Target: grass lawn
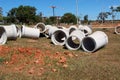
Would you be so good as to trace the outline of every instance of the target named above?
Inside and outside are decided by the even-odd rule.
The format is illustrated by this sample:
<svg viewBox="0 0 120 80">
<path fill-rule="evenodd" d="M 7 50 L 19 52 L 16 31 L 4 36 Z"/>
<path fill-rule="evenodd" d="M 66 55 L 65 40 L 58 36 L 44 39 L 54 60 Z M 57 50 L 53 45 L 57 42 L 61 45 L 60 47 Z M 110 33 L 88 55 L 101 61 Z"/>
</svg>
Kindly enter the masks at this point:
<svg viewBox="0 0 120 80">
<path fill-rule="evenodd" d="M 109 43 L 104 47 L 93 53 L 89 53 L 85 52 L 81 49 L 76 51 L 71 51 L 62 46 L 55 46 L 55 45 L 51 43 L 51 40 L 44 37 L 40 37 L 40 38 L 35 40 L 26 38 L 18 38 L 17 40 L 13 41 L 8 41 L 6 45 L 0 46 L 0 80 L 120 80 L 120 35 L 114 34 L 114 29 L 94 29 L 94 31 L 98 30 L 103 31 L 107 34 L 109 39 Z"/>
</svg>

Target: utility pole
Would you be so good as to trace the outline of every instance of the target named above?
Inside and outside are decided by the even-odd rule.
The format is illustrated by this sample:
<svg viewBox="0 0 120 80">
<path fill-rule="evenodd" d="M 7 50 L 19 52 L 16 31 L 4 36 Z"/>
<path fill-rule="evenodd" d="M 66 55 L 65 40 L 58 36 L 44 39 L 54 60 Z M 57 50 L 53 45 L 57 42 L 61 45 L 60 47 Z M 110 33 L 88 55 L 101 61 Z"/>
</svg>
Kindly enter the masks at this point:
<svg viewBox="0 0 120 80">
<path fill-rule="evenodd" d="M 55 11 L 54 11 L 56 7 L 57 6 L 51 6 L 51 7 L 53 11 L 53 16 L 55 16 Z"/>
<path fill-rule="evenodd" d="M 77 25 L 79 25 L 79 21 L 78 14 L 78 0 L 76 0 L 76 15 L 77 21 Z"/>
</svg>

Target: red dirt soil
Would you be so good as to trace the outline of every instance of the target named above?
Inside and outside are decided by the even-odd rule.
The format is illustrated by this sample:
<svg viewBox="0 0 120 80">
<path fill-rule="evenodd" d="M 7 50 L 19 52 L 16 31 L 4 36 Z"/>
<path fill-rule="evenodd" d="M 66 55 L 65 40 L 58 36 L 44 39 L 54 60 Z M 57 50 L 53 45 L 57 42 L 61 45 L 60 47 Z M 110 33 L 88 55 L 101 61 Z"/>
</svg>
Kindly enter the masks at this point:
<svg viewBox="0 0 120 80">
<path fill-rule="evenodd" d="M 56 72 L 57 70 L 57 69 L 53 67 L 50 69 L 46 67 L 49 67 L 53 65 L 56 65 L 51 61 L 57 61 L 56 64 L 57 65 L 60 67 L 66 68 L 68 67 L 67 63 L 67 59 L 70 58 L 76 57 L 77 56 L 70 52 L 64 52 L 62 53 L 58 52 L 54 53 L 54 54 L 49 51 L 42 51 L 39 49 L 34 48 L 18 47 L 14 47 L 0 46 L 0 57 L 5 58 L 7 57 L 5 56 L 9 56 L 9 59 L 7 59 L 3 62 L 3 66 L 0 66 L 0 70 L 1 68 L 2 72 L 7 73 L 5 72 L 9 73 L 14 72 L 12 73 L 16 72 L 20 73 L 24 71 L 26 74 L 31 75 L 40 75 L 44 74 L 44 72 L 49 70 L 53 72 Z M 50 60 L 50 62 L 46 64 L 46 61 L 45 60 L 47 56 Z"/>
</svg>

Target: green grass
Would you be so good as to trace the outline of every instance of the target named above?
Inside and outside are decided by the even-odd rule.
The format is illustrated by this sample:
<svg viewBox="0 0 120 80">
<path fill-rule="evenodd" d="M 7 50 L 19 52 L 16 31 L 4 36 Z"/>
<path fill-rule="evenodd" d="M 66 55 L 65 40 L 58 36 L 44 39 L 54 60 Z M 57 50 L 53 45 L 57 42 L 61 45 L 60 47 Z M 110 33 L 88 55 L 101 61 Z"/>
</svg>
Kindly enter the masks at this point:
<svg viewBox="0 0 120 80">
<path fill-rule="evenodd" d="M 4 58 L 0 57 L 0 64 L 4 62 L 6 60 Z"/>
<path fill-rule="evenodd" d="M 114 29 L 94 29 L 94 31 L 98 30 L 102 30 L 103 31 L 107 34 L 109 39 L 109 43 L 104 47 L 93 53 L 89 53 L 82 51 L 84 50 L 71 51 L 66 49 L 62 46 L 56 46 L 51 43 L 51 40 L 44 37 L 42 37 L 37 40 L 30 39 L 26 38 L 17 39 L 16 41 L 8 41 L 4 46 L 11 48 L 9 52 L 4 54 L 5 55 L 0 56 L 0 62 L 2 62 L 2 64 L 0 64 L 0 80 L 120 80 L 120 39 L 120 35 L 114 34 Z M 23 51 L 23 53 L 18 50 L 19 49 L 15 50 L 12 48 L 22 48 L 26 50 L 26 49 L 33 48 L 31 51 L 31 54 L 25 54 L 28 52 L 24 51 L 26 52 Z M 34 53 L 38 53 L 42 55 L 42 57 L 38 56 L 38 58 L 45 62 L 35 63 L 33 62 L 37 59 L 33 56 L 37 55 Z M 58 63 L 61 56 L 63 56 L 66 58 L 66 62 L 64 63 Z M 15 54 L 17 55 L 17 58 L 15 58 L 15 61 L 12 65 L 10 62 Z M 34 73 L 33 74 L 29 74 L 28 71 L 32 68 L 34 69 Z M 69 57 L 71 56 L 65 54 L 65 52 L 75 55 L 73 57 Z M 18 68 L 22 66 L 23 68 L 20 70 L 15 71 L 15 68 Z M 67 64 L 68 66 L 65 68 L 64 69 L 63 64 Z M 8 60 L 8 64 L 4 64 L 4 62 L 7 60 Z M 56 69 L 56 71 L 52 71 L 52 69 Z M 37 51 L 40 50 L 41 52 Z M 41 74 L 41 75 L 39 74 L 40 72 Z"/>
</svg>

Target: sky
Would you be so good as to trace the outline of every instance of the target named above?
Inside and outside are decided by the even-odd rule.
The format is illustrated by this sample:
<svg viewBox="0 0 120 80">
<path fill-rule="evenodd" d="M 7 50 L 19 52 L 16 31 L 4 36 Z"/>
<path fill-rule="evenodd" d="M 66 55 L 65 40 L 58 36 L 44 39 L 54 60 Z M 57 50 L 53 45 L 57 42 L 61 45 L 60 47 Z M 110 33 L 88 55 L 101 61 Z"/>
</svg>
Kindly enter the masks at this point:
<svg viewBox="0 0 120 80">
<path fill-rule="evenodd" d="M 17 8 L 21 5 L 26 6 L 31 6 L 36 8 L 37 10 L 36 12 L 37 14 L 41 12 L 43 13 L 43 16 L 47 16 L 48 17 L 53 15 L 53 12 L 51 6 L 56 6 L 55 11 L 55 16 L 63 16 L 64 14 L 69 12 L 75 14 L 76 16 L 76 2 L 77 0 L 0 0 L 0 7 L 2 7 L 3 11 L 3 15 L 6 16 L 10 9 L 11 10 L 13 8 Z M 78 1 L 78 15 L 82 20 L 84 16 L 87 15 L 89 16 L 87 17 L 91 20 L 96 20 L 99 13 L 102 12 L 110 11 L 110 6 L 116 6 L 120 5 L 120 0 L 78 0 Z"/>
</svg>

